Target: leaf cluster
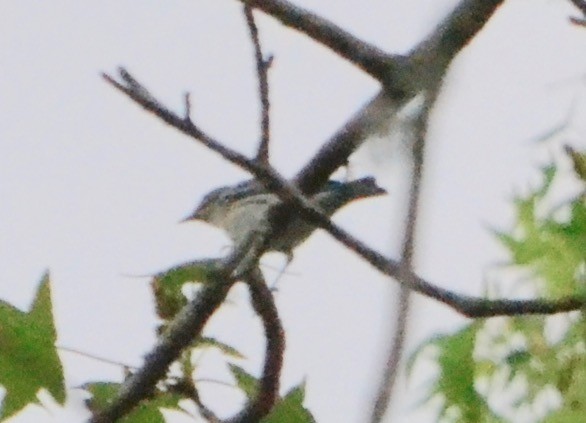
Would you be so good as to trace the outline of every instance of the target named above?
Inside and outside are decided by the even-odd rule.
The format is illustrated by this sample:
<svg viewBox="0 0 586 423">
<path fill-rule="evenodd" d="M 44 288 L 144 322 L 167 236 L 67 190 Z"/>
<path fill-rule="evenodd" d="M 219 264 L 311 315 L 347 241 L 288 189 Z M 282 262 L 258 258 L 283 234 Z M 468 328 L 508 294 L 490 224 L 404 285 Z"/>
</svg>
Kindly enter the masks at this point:
<svg viewBox="0 0 586 423">
<path fill-rule="evenodd" d="M 472 422 L 501 422 L 516 421 L 522 416 L 530 421 L 562 422 L 581 421 L 586 413 L 586 398 L 583 394 L 586 390 L 586 324 L 582 311 L 552 316 L 543 315 L 503 317 L 496 319 L 475 320 L 455 333 L 436 337 L 427 341 L 412 355 L 409 365 L 411 372 L 416 362 L 431 353 L 439 372 L 427 389 L 426 400 L 441 399 L 439 418 L 445 421 Z M 543 181 L 540 186 L 526 195 L 515 200 L 516 221 L 511 231 L 494 233 L 508 251 L 510 259 L 508 269 L 521 269 L 530 276 L 522 281 L 524 286 L 530 285 L 534 294 L 555 299 L 569 295 L 583 296 L 585 292 L 584 277 L 586 254 L 586 207 L 584 195 L 579 195 L 546 212 L 560 172 L 555 165 L 542 168 Z M 584 182 L 583 164 L 586 156 L 572 150 L 575 176 Z"/>
</svg>

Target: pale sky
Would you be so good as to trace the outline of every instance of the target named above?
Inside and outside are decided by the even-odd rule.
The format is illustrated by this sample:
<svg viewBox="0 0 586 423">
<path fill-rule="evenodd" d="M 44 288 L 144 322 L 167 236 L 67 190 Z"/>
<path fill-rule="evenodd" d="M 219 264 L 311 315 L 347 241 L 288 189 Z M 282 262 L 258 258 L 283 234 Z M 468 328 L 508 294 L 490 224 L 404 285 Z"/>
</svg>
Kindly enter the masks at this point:
<svg viewBox="0 0 586 423">
<path fill-rule="evenodd" d="M 246 174 L 145 113 L 102 81 L 98 73 L 124 66 L 168 106 L 180 111 L 184 91 L 192 94 L 193 119 L 214 136 L 242 152 L 253 153 L 258 135 L 258 103 L 252 53 L 239 3 L 228 0 L 146 2 L 132 1 L 17 1 L 0 3 L 0 146 L 0 298 L 27 309 L 44 269 L 50 269 L 60 345 L 137 366 L 154 342 L 155 316 L 147 279 L 127 276 L 153 273 L 187 260 L 220 255 L 228 242 L 221 232 L 201 224 L 178 224 L 210 189 L 246 178 Z M 584 146 L 584 91 L 586 31 L 567 23 L 568 15 L 578 15 L 563 0 L 510 0 L 497 13 L 479 37 L 458 57 L 447 77 L 430 129 L 421 224 L 418 232 L 417 271 L 436 284 L 468 294 L 482 294 L 491 266 L 504 257 L 489 228 L 507 229 L 512 224 L 512 197 L 537 183 L 537 166 L 555 155 L 557 146 L 533 141 L 563 121 L 575 104 L 570 128 L 562 141 Z M 392 325 L 388 320 L 389 297 L 396 284 L 382 277 L 321 232 L 300 247 L 276 297 L 288 338 L 282 384 L 283 392 L 305 379 L 307 384 L 306 404 L 320 422 L 360 422 L 366 419 Z M 263 48 L 275 56 L 270 78 L 274 165 L 288 176 L 294 174 L 324 141 L 379 89 L 375 82 L 324 48 L 268 18 L 259 18 Z M 315 10 L 358 36 L 392 52 L 405 52 L 425 35 L 457 1 L 298 1 L 294 3 Z M 388 197 L 354 204 L 336 216 L 336 221 L 380 251 L 398 257 L 400 217 L 405 203 L 405 156 L 395 150 L 387 156 L 389 140 L 375 140 L 351 162 L 352 175 L 374 174 L 390 193 Z M 213 319 L 205 332 L 239 348 L 250 359 L 239 364 L 258 375 L 264 346 L 257 319 L 248 307 L 245 288 L 237 287 L 230 295 L 231 302 Z M 453 330 L 466 321 L 437 302 L 416 297 L 408 344 L 411 350 L 431 334 Z M 435 416 L 430 410 L 414 410 L 430 373 L 408 382 L 400 380 L 389 421 L 431 422 Z M 120 380 L 122 369 L 63 352 L 68 388 L 93 380 Z M 72 395 L 67 410 L 22 413 L 13 422 L 81 422 L 84 418 L 78 392 Z M 202 398 L 221 415 L 238 411 L 238 396 L 227 387 L 202 386 Z M 229 380 L 219 358 L 209 353 L 202 361 L 202 375 Z M 262 261 L 279 267 L 282 257 L 267 257 Z"/>
</svg>

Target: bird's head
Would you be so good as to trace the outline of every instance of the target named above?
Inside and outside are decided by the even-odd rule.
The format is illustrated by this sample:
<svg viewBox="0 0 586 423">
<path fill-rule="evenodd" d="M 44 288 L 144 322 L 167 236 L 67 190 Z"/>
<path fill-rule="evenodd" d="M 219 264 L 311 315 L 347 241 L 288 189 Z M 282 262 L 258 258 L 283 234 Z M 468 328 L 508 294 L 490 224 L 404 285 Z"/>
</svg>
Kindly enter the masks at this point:
<svg viewBox="0 0 586 423">
<path fill-rule="evenodd" d="M 182 222 L 197 220 L 213 224 L 218 224 L 222 220 L 231 201 L 230 191 L 231 191 L 230 187 L 222 187 L 212 191 L 205 196 L 193 213 L 182 219 Z"/>
<path fill-rule="evenodd" d="M 236 185 L 220 187 L 212 191 L 205 196 L 193 213 L 182 220 L 182 222 L 196 220 L 206 222 L 219 227 L 223 227 L 228 215 L 236 204 L 241 200 L 255 194 L 260 190 L 260 186 L 256 183 L 249 180 Z"/>
</svg>

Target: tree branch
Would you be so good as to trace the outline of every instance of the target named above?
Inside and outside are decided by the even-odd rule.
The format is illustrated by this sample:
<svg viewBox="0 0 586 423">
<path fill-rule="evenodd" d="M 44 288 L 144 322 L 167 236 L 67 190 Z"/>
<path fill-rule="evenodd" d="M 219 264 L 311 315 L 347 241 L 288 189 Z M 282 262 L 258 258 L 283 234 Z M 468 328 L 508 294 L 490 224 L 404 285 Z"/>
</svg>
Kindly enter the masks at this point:
<svg viewBox="0 0 586 423">
<path fill-rule="evenodd" d="M 292 181 L 303 193 L 310 194 L 317 192 L 321 186 L 327 182 L 336 169 L 346 164 L 351 154 L 355 151 L 371 136 L 375 134 L 383 135 L 388 131 L 389 123 L 398 110 L 404 105 L 405 99 L 393 97 L 389 92 L 381 91 L 374 97 L 325 143 L 314 156 L 297 174 Z"/>
<path fill-rule="evenodd" d="M 261 104 L 261 139 L 259 145 L 257 156 L 257 160 L 263 163 L 269 163 L 270 124 L 270 112 L 268 76 L 268 70 L 272 61 L 272 56 L 267 60 L 264 59 L 260 43 L 258 29 L 256 25 L 251 7 L 245 4 L 244 12 L 251 39 L 254 47 L 255 58 L 259 89 L 259 96 Z"/>
<path fill-rule="evenodd" d="M 381 382 L 373 408 L 371 422 L 376 423 L 380 422 L 388 411 L 394 386 L 398 375 L 406 338 L 411 296 L 410 283 L 406 282 L 414 273 L 413 264 L 415 249 L 415 243 L 424 166 L 427 131 L 431 111 L 437 97 L 439 86 L 430 92 L 426 93 L 423 108 L 418 114 L 412 132 L 406 135 L 406 144 L 412 144 L 412 167 L 411 182 L 401 258 L 401 273 L 400 280 L 403 282 L 399 288 L 399 295 L 396 302 L 397 307 L 393 307 L 389 321 L 396 322 L 395 332 L 390 345 Z"/>
<path fill-rule="evenodd" d="M 200 141 L 226 159 L 253 174 L 262 183 L 283 200 L 283 206 L 288 205 L 309 221 L 327 230 L 331 235 L 361 256 L 381 272 L 396 278 L 401 278 L 401 264 L 369 248 L 334 224 L 317 210 L 303 195 L 313 193 L 328 180 L 330 175 L 373 133 L 385 131 L 388 120 L 419 91 L 440 83 L 447 68 L 455 56 L 480 30 L 502 1 L 490 0 L 464 0 L 431 36 L 414 49 L 407 60 L 387 54 L 357 39 L 333 24 L 282 0 L 240 0 L 251 6 L 259 8 L 290 26 L 305 33 L 352 62 L 385 85 L 384 90 L 380 92 L 324 145 L 309 164 L 301 170 L 291 185 L 273 169 L 260 160 L 251 160 L 239 153 L 226 147 L 206 134 L 191 121 L 189 114 L 190 104 L 187 95 L 185 117 L 181 118 L 161 105 L 150 93 L 123 69 L 119 72 L 125 85 L 104 74 L 107 81 L 146 109 L 185 134 Z M 93 418 L 91 422 L 111 422 L 130 410 L 151 392 L 156 382 L 164 376 L 169 364 L 175 360 L 182 349 L 198 336 L 207 320 L 222 302 L 233 282 L 229 270 L 223 283 L 206 285 L 198 297 L 181 311 L 155 349 L 146 357 L 145 365 L 125 382 L 120 394 L 109 408 Z M 586 302 L 581 298 L 567 298 L 555 301 L 535 300 L 490 300 L 459 295 L 435 286 L 411 272 L 401 282 L 404 286 L 442 302 L 469 317 L 487 317 L 500 315 L 549 314 L 579 309 Z M 252 256 L 247 256 L 251 265 L 264 250 L 261 246 Z"/>
<path fill-rule="evenodd" d="M 94 416 L 89 422 L 94 423 L 108 423 L 116 421 L 131 410 L 141 401 L 149 396 L 157 382 L 164 377 L 170 364 L 176 360 L 182 350 L 191 344 L 193 340 L 198 336 L 209 318 L 223 302 L 232 284 L 225 281 L 221 283 L 206 284 L 195 300 L 189 303 L 178 315 L 152 351 L 146 356 L 144 365 L 125 382 L 114 402 L 106 409 Z"/>
<path fill-rule="evenodd" d="M 582 16 L 586 17 L 586 1 L 582 0 L 568 0 L 584 15 Z"/>
<path fill-rule="evenodd" d="M 290 212 L 297 213 L 309 222 L 325 230 L 337 240 L 359 255 L 382 273 L 397 279 L 401 277 L 401 265 L 398 261 L 388 258 L 368 247 L 356 238 L 335 224 L 312 204 L 295 185 L 289 183 L 270 166 L 264 166 L 227 147 L 205 134 L 190 122 L 186 125 L 184 120 L 163 107 L 159 110 L 152 106 L 157 103 L 150 98 L 147 90 L 142 92 L 147 94 L 143 99 L 141 92 L 142 86 L 138 84 L 138 91 L 130 87 L 125 87 L 116 82 L 106 74 L 104 78 L 148 110 L 160 117 L 166 122 L 225 157 L 228 161 L 237 164 L 243 169 L 250 172 L 269 190 L 279 196 Z M 413 273 L 403 283 L 416 292 L 435 299 L 449 306 L 467 317 L 490 317 L 504 315 L 543 314 L 552 314 L 579 309 L 586 302 L 586 298 L 578 297 L 569 297 L 556 300 L 493 300 L 463 295 L 438 287 Z M 121 70 L 122 74 L 134 80 L 127 71 Z M 255 256 L 261 254 L 265 250 L 260 249 Z M 179 126 L 174 126 L 172 122 L 177 122 Z"/>
<path fill-rule="evenodd" d="M 340 56 L 359 67 L 363 71 L 379 81 L 387 81 L 398 65 L 400 56 L 390 55 L 378 48 L 359 39 L 335 24 L 304 9 L 294 5 L 284 0 L 238 0 L 245 4 L 261 10 L 287 26 L 303 33 L 332 50 Z"/>
<path fill-rule="evenodd" d="M 389 121 L 410 99 L 420 91 L 439 85 L 448 66 L 455 57 L 483 27 L 503 0 L 464 0 L 454 10 L 427 38 L 416 46 L 407 58 L 389 55 L 357 39 L 330 22 L 322 18 L 282 0 L 239 0 L 262 10 L 284 24 L 302 32 L 331 49 L 342 57 L 351 61 L 383 83 L 385 87 L 326 142 L 304 168 L 300 170 L 294 179 L 294 183 L 306 194 L 314 193 L 325 183 L 337 168 L 347 163 L 348 157 L 370 136 L 387 130 Z M 376 71 L 368 70 L 373 62 Z M 349 55 L 350 50 L 359 53 Z M 340 45 L 336 44 L 337 39 L 341 40 Z"/>
<path fill-rule="evenodd" d="M 551 314 L 576 310 L 582 307 L 586 302 L 582 297 L 570 297 L 552 301 L 542 300 L 492 300 L 461 295 L 434 285 L 412 272 L 404 277 L 401 264 L 395 260 L 385 258 L 333 223 L 309 202 L 295 185 L 290 184 L 270 166 L 260 164 L 225 146 L 206 134 L 192 123 L 188 115 L 182 118 L 161 105 L 154 97 L 125 70 L 121 69 L 120 74 L 126 85 L 121 84 L 104 73 L 104 79 L 146 109 L 177 129 L 205 145 L 231 162 L 250 172 L 270 190 L 280 197 L 283 202 L 275 211 L 288 208 L 290 213 L 297 213 L 310 222 L 320 227 L 383 273 L 397 279 L 408 288 L 439 301 L 468 317 L 487 317 L 505 315 Z M 258 245 L 252 245 L 252 255 L 250 242 L 233 252 L 220 273 L 226 276 L 220 283 L 207 284 L 195 300 L 182 309 L 154 350 L 146 357 L 144 366 L 125 382 L 118 396 L 110 406 L 92 418 L 90 423 L 109 423 L 124 415 L 149 394 L 158 380 L 163 378 L 168 367 L 178 356 L 183 348 L 189 345 L 200 333 L 207 320 L 223 301 L 237 276 L 230 276 L 237 267 L 244 275 L 265 250 L 268 240 L 275 228 L 271 228 Z"/>
<path fill-rule="evenodd" d="M 229 423 L 253 423 L 259 421 L 270 412 L 279 397 L 279 384 L 285 346 L 285 336 L 272 293 L 268 287 L 260 270 L 256 267 L 247 276 L 245 280 L 249 287 L 253 307 L 261 319 L 264 327 L 266 342 L 264 367 L 262 376 L 260 380 L 258 392 L 254 401 L 250 403 L 242 413 L 229 420 Z"/>
<path fill-rule="evenodd" d="M 582 18 L 571 17 L 569 18 L 570 22 L 576 25 L 584 27 L 586 26 L 586 1 L 582 0 L 569 0 L 582 14 Z"/>
<path fill-rule="evenodd" d="M 504 0 L 463 0 L 458 5 L 436 28 L 428 37 L 417 45 L 409 55 L 412 71 L 418 75 L 418 79 L 423 86 L 433 87 L 442 79 L 448 67 L 456 56 L 476 35 L 484 26 Z"/>
<path fill-rule="evenodd" d="M 193 340 L 199 337 L 204 326 L 213 313 L 220 307 L 233 284 L 237 280 L 230 276 L 243 259 L 243 251 L 235 251 L 219 264 L 215 280 L 205 284 L 195 299 L 190 302 L 182 309 L 168 326 L 155 347 L 145 358 L 143 366 L 129 377 L 123 384 L 117 396 L 107 408 L 97 413 L 90 419 L 88 423 L 109 423 L 114 422 L 131 411 L 138 403 L 151 395 L 157 382 L 164 377 L 170 364 L 178 358 L 182 350 L 192 344 Z M 251 240 L 247 243 L 249 247 L 253 240 L 251 236 Z"/>
</svg>

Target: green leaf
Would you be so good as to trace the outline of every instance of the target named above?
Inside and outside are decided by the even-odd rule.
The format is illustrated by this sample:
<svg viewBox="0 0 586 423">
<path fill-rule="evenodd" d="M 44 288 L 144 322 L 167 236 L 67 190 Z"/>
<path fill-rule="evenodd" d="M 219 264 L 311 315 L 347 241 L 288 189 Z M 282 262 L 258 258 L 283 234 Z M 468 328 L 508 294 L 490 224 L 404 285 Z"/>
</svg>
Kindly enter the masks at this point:
<svg viewBox="0 0 586 423">
<path fill-rule="evenodd" d="M 278 402 L 267 416 L 260 421 L 263 423 L 312 423 L 316 421 L 308 410 L 303 405 L 305 394 L 305 383 L 302 384 L 292 389 Z"/>
<path fill-rule="evenodd" d="M 156 304 L 157 315 L 161 318 L 167 320 L 172 319 L 182 307 L 187 304 L 187 299 L 181 290 L 186 283 L 209 283 L 214 281 L 217 274 L 219 259 L 208 259 L 189 262 L 174 267 L 166 271 L 156 274 L 151 282 Z"/>
<path fill-rule="evenodd" d="M 248 399 L 253 399 L 256 395 L 258 391 L 258 379 L 251 375 L 239 366 L 233 364 L 229 364 L 229 368 L 234 378 L 235 378 L 237 387 L 246 395 Z"/>
<path fill-rule="evenodd" d="M 6 302 L 0 301 L 0 384 L 7 390 L 0 412 L 0 418 L 5 419 L 11 416 L 32 402 L 37 402 L 36 394 L 41 388 L 45 388 L 59 404 L 64 404 L 66 396 L 62 366 L 55 347 L 56 331 L 53 319 L 49 277 L 47 273 L 43 278 L 30 311 L 26 313 L 19 310 Z"/>
<path fill-rule="evenodd" d="M 544 181 L 541 187 L 524 199 L 515 200 L 517 211 L 517 222 L 515 230 L 511 234 L 497 233 L 497 237 L 509 250 L 512 256 L 512 262 L 517 265 L 526 266 L 533 271 L 536 281 L 542 282 L 538 286 L 540 295 L 544 295 L 557 298 L 563 296 L 574 295 L 585 288 L 577 282 L 576 277 L 577 268 L 586 260 L 586 206 L 580 197 L 564 206 L 569 208 L 570 216 L 567 221 L 559 221 L 553 216 L 538 218 L 536 210 L 552 186 L 552 180 L 556 172 L 553 167 L 545 167 L 544 172 Z"/>
<path fill-rule="evenodd" d="M 260 421 L 263 423 L 313 423 L 315 420 L 309 411 L 303 407 L 303 403 L 305 395 L 305 384 L 303 383 L 292 389 L 282 398 L 278 400 L 269 414 Z M 258 379 L 251 375 L 240 367 L 231 363 L 229 367 L 236 381 L 238 388 L 242 390 L 249 400 L 253 400 L 257 396 L 259 382 Z"/>
<path fill-rule="evenodd" d="M 200 337 L 196 342 L 196 347 L 213 347 L 218 349 L 224 354 L 230 357 L 239 359 L 243 359 L 246 357 L 233 347 L 214 338 L 210 337 Z"/>
<path fill-rule="evenodd" d="M 477 365 L 473 356 L 476 335 L 483 322 L 479 320 L 463 328 L 454 334 L 436 337 L 420 347 L 410 360 L 409 366 L 412 366 L 416 358 L 426 347 L 434 346 L 438 349 L 437 363 L 440 369 L 439 375 L 428 394 L 428 401 L 438 395 L 445 400 L 440 414 L 440 418 L 446 417 L 448 410 L 456 408 L 459 412 L 460 417 L 458 421 L 463 422 L 485 422 L 498 421 L 497 417 L 492 413 L 486 401 L 475 389 L 476 369 Z"/>
<path fill-rule="evenodd" d="M 475 364 L 472 356 L 477 326 L 473 324 L 450 336 L 435 342 L 440 351 L 438 361 L 441 370 L 437 385 L 436 392 L 443 395 L 450 406 L 455 405 L 460 409 L 464 421 L 480 421 L 481 410 L 486 406 L 483 399 L 479 396 L 474 388 Z"/>
<path fill-rule="evenodd" d="M 165 420 L 159 408 L 174 409 L 180 411 L 184 411 L 178 406 L 179 401 L 183 399 L 180 395 L 159 391 L 151 398 L 144 400 L 127 415 L 116 421 L 122 423 L 165 423 Z M 92 394 L 92 398 L 85 400 L 90 411 L 95 412 L 100 411 L 107 407 L 117 394 L 121 386 L 119 383 L 107 382 L 95 382 L 84 385 L 83 388 Z"/>
<path fill-rule="evenodd" d="M 586 181 L 586 154 L 578 152 L 570 146 L 566 144 L 565 150 L 568 155 L 572 161 L 574 170 L 576 174 L 581 180 Z"/>
</svg>

